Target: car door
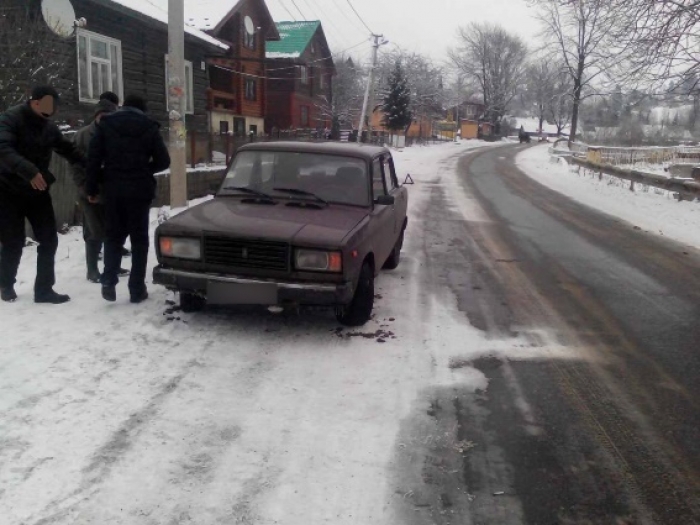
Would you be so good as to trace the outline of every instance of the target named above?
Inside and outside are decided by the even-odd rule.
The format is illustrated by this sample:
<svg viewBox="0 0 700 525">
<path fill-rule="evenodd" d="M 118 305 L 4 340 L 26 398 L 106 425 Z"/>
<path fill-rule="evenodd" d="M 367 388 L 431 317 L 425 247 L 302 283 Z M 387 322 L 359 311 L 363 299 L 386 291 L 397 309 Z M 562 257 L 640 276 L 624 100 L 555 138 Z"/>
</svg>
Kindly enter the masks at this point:
<svg viewBox="0 0 700 525">
<path fill-rule="evenodd" d="M 394 238 L 397 239 L 403 228 L 407 214 L 408 198 L 408 193 L 405 187 L 400 186 L 395 170 L 393 159 L 389 153 L 383 156 L 383 167 L 386 181 L 389 186 L 389 192 L 395 198 L 394 215 Z"/>
<path fill-rule="evenodd" d="M 394 237 L 395 222 L 394 211 L 395 205 L 387 205 L 377 204 L 377 198 L 381 196 L 390 194 L 385 175 L 382 155 L 374 158 L 371 166 L 372 172 L 373 208 L 371 216 L 374 223 L 374 238 L 372 242 L 375 254 L 377 270 L 381 268 L 393 249 L 395 236 Z"/>
</svg>

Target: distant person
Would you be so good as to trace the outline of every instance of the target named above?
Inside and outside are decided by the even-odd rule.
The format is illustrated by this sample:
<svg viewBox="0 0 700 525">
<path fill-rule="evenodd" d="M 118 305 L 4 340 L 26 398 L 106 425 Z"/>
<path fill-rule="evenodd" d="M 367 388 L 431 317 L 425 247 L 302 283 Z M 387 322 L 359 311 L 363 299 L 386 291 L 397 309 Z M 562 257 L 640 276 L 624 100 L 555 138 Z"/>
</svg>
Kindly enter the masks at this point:
<svg viewBox="0 0 700 525">
<path fill-rule="evenodd" d="M 86 189 L 89 201 L 96 204 L 100 199 L 105 206 L 106 222 L 105 265 L 101 280 L 103 298 L 108 301 L 115 301 L 123 248 L 127 237 L 131 239 L 132 263 L 129 287 L 131 303 L 140 303 L 148 298 L 145 280 L 149 247 L 149 214 L 156 188 L 155 173 L 165 170 L 171 165 L 167 148 L 160 133 L 159 124 L 147 116 L 147 103 L 141 96 L 128 95 L 121 110 L 103 117 L 89 146 Z M 104 183 L 100 189 L 100 179 Z"/>
<path fill-rule="evenodd" d="M 105 213 L 104 206 L 101 202 L 95 203 L 89 203 L 86 191 L 86 170 L 81 166 L 75 166 L 72 171 L 73 179 L 78 189 L 78 198 L 83 220 L 83 238 L 85 243 L 86 265 L 87 270 L 86 277 L 88 281 L 95 283 L 101 283 L 101 275 L 98 265 L 99 258 L 105 238 Z M 95 134 L 102 117 L 117 111 L 117 105 L 105 97 L 100 100 L 95 108 L 93 122 L 79 130 L 74 137 L 74 142 L 82 154 L 87 155 L 90 143 Z M 119 275 L 129 275 L 127 270 L 120 269 Z"/>
<path fill-rule="evenodd" d="M 55 214 L 49 189 L 56 177 L 48 170 L 54 150 L 74 165 L 84 165 L 84 157 L 72 142 L 66 139 L 51 119 L 56 113 L 60 95 L 52 86 L 37 86 L 32 90 L 30 98 L 26 103 L 13 107 L 0 116 L 0 245 L 0 298 L 6 302 L 13 302 L 18 298 L 14 287 L 25 241 L 25 219 L 29 221 L 38 244 L 37 253 L 37 271 L 34 286 L 34 299 L 36 303 L 60 304 L 70 301 L 70 296 L 56 293 L 53 289 L 55 282 L 55 256 L 58 245 L 58 239 Z"/>
</svg>

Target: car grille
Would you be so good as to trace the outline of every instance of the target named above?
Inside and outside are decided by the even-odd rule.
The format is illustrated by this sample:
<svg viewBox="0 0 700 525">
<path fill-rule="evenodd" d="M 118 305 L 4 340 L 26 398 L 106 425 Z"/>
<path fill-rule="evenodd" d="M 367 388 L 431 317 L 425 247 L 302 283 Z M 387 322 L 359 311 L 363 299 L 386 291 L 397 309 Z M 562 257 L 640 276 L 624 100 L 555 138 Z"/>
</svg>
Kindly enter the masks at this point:
<svg viewBox="0 0 700 525">
<path fill-rule="evenodd" d="M 269 270 L 287 271 L 289 267 L 290 255 L 290 249 L 289 244 L 280 242 L 245 239 L 238 239 L 222 237 L 205 237 L 204 250 L 205 263 L 210 265 Z"/>
</svg>

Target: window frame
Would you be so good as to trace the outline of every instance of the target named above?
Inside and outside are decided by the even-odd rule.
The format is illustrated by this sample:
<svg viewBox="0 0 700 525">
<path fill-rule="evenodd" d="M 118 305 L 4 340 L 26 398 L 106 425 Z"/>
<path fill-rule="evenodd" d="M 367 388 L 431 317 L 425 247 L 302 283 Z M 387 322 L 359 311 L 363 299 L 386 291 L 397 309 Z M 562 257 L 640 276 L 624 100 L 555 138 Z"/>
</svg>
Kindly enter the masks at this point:
<svg viewBox="0 0 700 525">
<path fill-rule="evenodd" d="M 190 115 L 195 115 L 194 104 L 194 70 L 192 61 L 185 60 L 185 109 L 186 107 L 185 114 Z M 164 54 L 164 73 L 165 75 L 164 80 L 166 103 L 166 110 L 170 111 L 169 107 L 168 80 L 168 54 Z"/>
<path fill-rule="evenodd" d="M 308 85 L 309 81 L 309 71 L 307 66 L 305 65 L 301 65 L 300 68 L 300 80 L 301 84 L 306 85 Z"/>
<path fill-rule="evenodd" d="M 309 127 L 310 125 L 310 106 L 306 105 L 300 105 L 300 123 L 302 127 Z"/>
<path fill-rule="evenodd" d="M 94 62 L 109 66 L 109 74 L 110 86 L 103 86 L 101 92 L 108 91 L 116 91 L 121 101 L 124 97 L 123 55 L 121 42 L 122 41 L 80 28 L 76 30 L 76 41 L 77 78 L 79 102 L 88 103 L 98 103 L 100 93 L 92 93 L 92 98 L 87 94 L 83 93 L 81 78 L 80 39 L 85 37 L 86 43 L 85 49 L 87 62 L 86 68 L 87 82 L 88 91 L 92 91 L 92 63 Z M 110 57 L 106 59 L 91 56 L 91 40 L 99 41 L 106 44 Z M 117 80 L 120 86 L 115 90 L 112 81 L 113 74 L 112 69 L 112 46 L 116 47 L 116 54 Z"/>
<path fill-rule="evenodd" d="M 245 78 L 244 85 L 244 96 L 245 100 L 250 101 L 257 101 L 257 79 L 248 77 L 249 78 Z M 252 97 L 249 96 L 249 85 L 253 85 Z"/>
<path fill-rule="evenodd" d="M 380 155 L 372 159 L 371 165 L 372 183 L 372 195 L 373 203 L 380 195 L 375 194 L 375 168 L 379 167 L 377 171 L 378 171 L 381 178 L 382 184 L 384 191 L 383 195 L 388 195 L 390 194 L 387 187 L 385 174 L 383 167 L 384 167 L 383 156 Z"/>
<path fill-rule="evenodd" d="M 384 167 L 388 166 L 388 175 L 391 187 L 390 193 L 400 188 L 397 176 L 395 170 L 394 162 L 392 157 L 388 155 L 383 155 L 383 165 Z M 387 174 L 385 169 L 385 185 L 387 182 L 386 178 Z"/>
</svg>

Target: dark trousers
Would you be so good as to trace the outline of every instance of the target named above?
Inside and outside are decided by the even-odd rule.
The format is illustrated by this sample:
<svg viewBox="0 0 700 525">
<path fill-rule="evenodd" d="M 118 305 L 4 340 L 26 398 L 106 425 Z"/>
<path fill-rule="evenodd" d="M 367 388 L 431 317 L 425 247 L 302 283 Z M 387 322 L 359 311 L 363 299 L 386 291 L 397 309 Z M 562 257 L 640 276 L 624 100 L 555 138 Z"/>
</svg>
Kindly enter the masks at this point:
<svg viewBox="0 0 700 525">
<path fill-rule="evenodd" d="M 146 200 L 114 196 L 105 196 L 104 205 L 106 217 L 106 232 L 104 266 L 102 285 L 114 286 L 119 282 L 118 273 L 121 266 L 122 252 L 127 237 L 131 239 L 132 263 L 129 281 L 129 289 L 131 294 L 138 294 L 145 290 L 145 280 L 149 247 L 149 218 L 151 199 Z"/>
<path fill-rule="evenodd" d="M 34 289 L 36 295 L 51 291 L 55 282 L 55 276 L 54 269 L 58 240 L 56 221 L 50 193 L 46 191 L 40 192 L 34 191 L 30 194 L 23 194 L 0 192 L 0 288 L 9 288 L 14 286 L 25 242 L 25 219 L 29 221 L 34 233 L 35 239 L 38 243 L 37 256 L 37 271 Z"/>
<path fill-rule="evenodd" d="M 94 204 L 90 203 L 86 197 L 80 196 L 79 201 L 83 216 L 83 237 L 86 242 L 91 241 L 102 243 L 105 237 L 105 224 L 106 220 L 105 215 L 104 205 L 101 203 Z"/>
</svg>

